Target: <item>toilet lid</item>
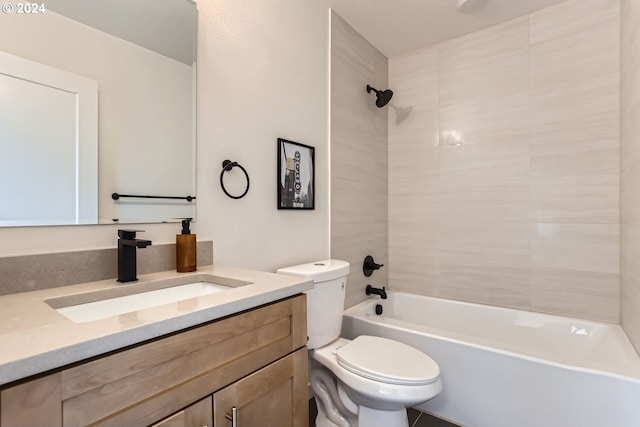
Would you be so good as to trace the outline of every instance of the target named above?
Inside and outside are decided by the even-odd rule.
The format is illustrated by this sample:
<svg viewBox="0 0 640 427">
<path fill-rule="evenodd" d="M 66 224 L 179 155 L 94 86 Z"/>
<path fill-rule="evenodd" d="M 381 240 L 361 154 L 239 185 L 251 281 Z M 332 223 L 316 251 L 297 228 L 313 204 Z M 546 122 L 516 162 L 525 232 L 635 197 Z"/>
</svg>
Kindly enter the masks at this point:
<svg viewBox="0 0 640 427">
<path fill-rule="evenodd" d="M 440 372 L 438 365 L 429 356 L 414 348 L 399 342 L 383 338 L 363 335 L 358 337 L 346 345 L 337 349 L 336 354 L 338 364 L 348 371 L 366 378 L 385 383 L 403 385 L 426 385 L 438 380 Z"/>
</svg>

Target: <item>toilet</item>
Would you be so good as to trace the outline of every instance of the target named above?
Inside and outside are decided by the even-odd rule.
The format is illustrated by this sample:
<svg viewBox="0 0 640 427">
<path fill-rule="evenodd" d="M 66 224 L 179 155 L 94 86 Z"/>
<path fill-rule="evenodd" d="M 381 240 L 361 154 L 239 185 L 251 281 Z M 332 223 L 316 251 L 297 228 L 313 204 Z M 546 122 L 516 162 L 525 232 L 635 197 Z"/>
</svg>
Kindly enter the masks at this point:
<svg viewBox="0 0 640 427">
<path fill-rule="evenodd" d="M 399 342 L 375 336 L 360 336 L 351 341 L 340 337 L 347 276 L 349 272 L 349 263 L 338 260 L 324 260 L 311 263 L 278 269 L 278 273 L 299 276 L 314 281 L 314 289 L 307 291 L 307 319 L 309 359 L 309 381 L 319 409 L 315 427 L 408 427 L 407 408 L 420 404 L 436 396 L 442 389 L 439 367 L 430 357 L 415 348 Z"/>
</svg>

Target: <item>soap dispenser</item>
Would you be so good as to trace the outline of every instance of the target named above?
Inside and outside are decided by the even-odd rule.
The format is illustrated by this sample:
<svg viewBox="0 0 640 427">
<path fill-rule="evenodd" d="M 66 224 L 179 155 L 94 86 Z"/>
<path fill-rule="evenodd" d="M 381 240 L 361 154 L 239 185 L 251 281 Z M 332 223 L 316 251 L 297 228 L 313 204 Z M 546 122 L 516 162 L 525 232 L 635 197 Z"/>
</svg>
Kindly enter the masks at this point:
<svg viewBox="0 0 640 427">
<path fill-rule="evenodd" d="M 182 222 L 182 230 L 181 234 L 176 235 L 176 264 L 177 272 L 189 272 L 196 271 L 197 260 L 196 255 L 197 248 L 196 235 L 191 233 L 190 228 L 190 223 L 193 218 L 185 218 Z"/>
</svg>

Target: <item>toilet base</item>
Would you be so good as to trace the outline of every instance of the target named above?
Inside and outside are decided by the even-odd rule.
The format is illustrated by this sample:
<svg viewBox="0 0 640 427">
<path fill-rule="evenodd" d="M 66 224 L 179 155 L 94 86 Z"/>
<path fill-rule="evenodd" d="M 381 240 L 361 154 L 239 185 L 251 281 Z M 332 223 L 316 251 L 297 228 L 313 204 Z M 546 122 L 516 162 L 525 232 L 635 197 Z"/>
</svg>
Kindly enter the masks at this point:
<svg viewBox="0 0 640 427">
<path fill-rule="evenodd" d="M 358 422 L 358 426 L 375 427 L 409 427 L 409 424 L 406 409 L 395 411 L 382 411 L 361 406 L 359 407 Z"/>
<path fill-rule="evenodd" d="M 338 426 L 327 419 L 324 415 L 319 413 L 316 418 L 315 421 L 315 427 L 338 427 Z M 314 426 L 309 426 L 312 427 Z"/>
<path fill-rule="evenodd" d="M 351 427 L 409 427 L 409 424 L 406 410 L 394 411 L 381 411 L 363 407 L 360 407 L 358 419 L 356 424 L 352 424 Z M 335 424 L 329 420 L 322 414 L 319 412 L 315 420 L 315 427 L 343 427 Z"/>
</svg>

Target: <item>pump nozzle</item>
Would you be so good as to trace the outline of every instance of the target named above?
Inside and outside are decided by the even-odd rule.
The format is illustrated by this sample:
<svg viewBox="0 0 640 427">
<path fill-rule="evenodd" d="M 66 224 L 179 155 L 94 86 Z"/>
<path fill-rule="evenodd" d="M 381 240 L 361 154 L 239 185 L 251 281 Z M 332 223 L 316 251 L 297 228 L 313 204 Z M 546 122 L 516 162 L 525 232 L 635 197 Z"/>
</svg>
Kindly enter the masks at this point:
<svg viewBox="0 0 640 427">
<path fill-rule="evenodd" d="M 182 220 L 182 230 L 181 234 L 185 234 L 187 235 L 191 234 L 190 227 L 190 223 L 192 220 L 192 218 L 186 218 Z"/>
</svg>

